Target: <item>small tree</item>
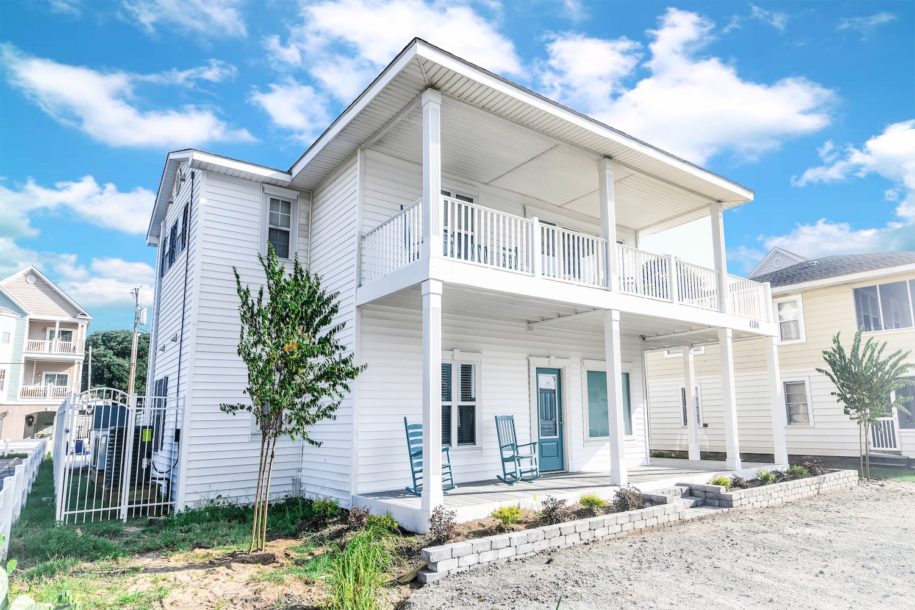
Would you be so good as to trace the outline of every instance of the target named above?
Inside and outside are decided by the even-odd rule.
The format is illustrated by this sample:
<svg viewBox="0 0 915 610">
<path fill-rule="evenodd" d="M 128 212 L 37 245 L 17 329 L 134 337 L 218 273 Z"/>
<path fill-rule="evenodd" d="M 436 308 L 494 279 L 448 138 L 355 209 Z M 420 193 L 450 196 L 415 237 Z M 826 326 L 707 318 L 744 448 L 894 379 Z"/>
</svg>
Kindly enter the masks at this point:
<svg viewBox="0 0 915 610">
<path fill-rule="evenodd" d="M 318 276 L 303 268 L 296 258 L 289 276 L 271 246 L 267 256 L 258 256 L 266 276 L 266 284 L 253 293 L 249 287 L 243 286 L 237 270 L 233 268 L 240 304 L 241 331 L 237 352 L 248 368 L 248 382 L 245 392 L 251 402 L 219 405 L 222 411 L 232 414 L 243 411 L 252 413 L 261 434 L 260 457 L 249 552 L 265 547 L 271 477 L 277 439 L 284 435 L 320 446 L 310 435 L 310 428 L 319 421 L 332 419 L 350 384 L 364 367 L 354 364 L 353 356 L 337 338 L 345 325 L 334 321 L 338 311 L 337 293 L 329 294 L 322 290 Z"/>
<path fill-rule="evenodd" d="M 912 365 L 905 362 L 910 353 L 899 350 L 887 356 L 883 356 L 887 343 L 877 343 L 872 336 L 861 346 L 861 332 L 857 330 L 850 351 L 846 352 L 841 343 L 839 332 L 833 337 L 832 348 L 823 352 L 823 357 L 829 369 L 815 369 L 829 378 L 836 388 L 831 395 L 836 397 L 837 402 L 844 405 L 844 413 L 857 423 L 859 428 L 859 465 L 863 476 L 870 479 L 870 448 L 869 437 L 871 426 L 880 418 L 892 413 L 893 407 L 908 413 L 897 391 L 910 383 L 903 378 Z"/>
</svg>

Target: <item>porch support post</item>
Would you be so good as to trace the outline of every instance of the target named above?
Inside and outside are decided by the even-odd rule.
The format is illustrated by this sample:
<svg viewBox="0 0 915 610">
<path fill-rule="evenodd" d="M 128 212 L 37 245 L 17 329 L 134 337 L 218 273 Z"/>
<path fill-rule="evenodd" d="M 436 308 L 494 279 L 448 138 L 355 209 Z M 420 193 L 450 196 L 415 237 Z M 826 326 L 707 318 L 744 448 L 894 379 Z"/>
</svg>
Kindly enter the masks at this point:
<svg viewBox="0 0 915 610">
<path fill-rule="evenodd" d="M 729 290 L 725 243 L 722 205 L 719 201 L 710 205 L 710 216 L 715 268 L 718 273 L 718 286 L 719 310 L 728 314 L 730 306 Z"/>
<path fill-rule="evenodd" d="M 622 387 L 622 371 L 620 333 L 620 312 L 616 310 L 609 310 L 604 313 L 604 329 L 606 373 L 608 401 L 610 467 L 610 481 L 612 485 L 623 486 L 628 483 L 628 474 L 625 459 L 625 436 Z"/>
<path fill-rule="evenodd" d="M 686 407 L 686 419 L 688 431 L 688 459 L 697 461 L 701 459 L 699 444 L 699 425 L 696 404 L 697 400 L 696 391 L 696 382 L 694 358 L 690 345 L 685 345 L 682 347 L 684 370 L 684 383 Z"/>
<path fill-rule="evenodd" d="M 742 468 L 739 445 L 737 415 L 736 390 L 733 355 L 733 345 L 732 328 L 720 328 L 718 332 L 721 360 L 722 406 L 723 406 L 726 444 L 726 461 L 728 470 L 738 470 Z"/>
<path fill-rule="evenodd" d="M 423 315 L 423 468 L 421 502 L 422 509 L 427 519 L 431 514 L 433 509 L 443 502 L 442 475 L 441 414 L 441 371 L 442 349 L 441 336 L 442 322 L 441 318 L 442 282 L 437 280 L 427 280 L 422 283 Z"/>
<path fill-rule="evenodd" d="M 606 241 L 605 266 L 608 289 L 614 291 L 618 290 L 617 235 L 613 167 L 609 158 L 603 156 L 598 162 L 599 203 L 601 226 L 601 237 Z"/>
<path fill-rule="evenodd" d="M 424 241 L 423 239 L 422 253 L 424 260 L 430 261 L 432 256 L 441 256 L 443 249 L 442 243 L 441 202 L 441 171 L 442 167 L 441 146 L 441 93 L 433 89 L 426 89 L 421 96 L 422 110 L 423 200 L 422 204 Z"/>
<path fill-rule="evenodd" d="M 789 462 L 786 437 L 787 417 L 784 393 L 784 387 L 781 380 L 777 337 L 766 337 L 767 349 L 769 392 L 771 405 L 773 434 L 773 455 L 775 464 L 787 466 Z"/>
</svg>

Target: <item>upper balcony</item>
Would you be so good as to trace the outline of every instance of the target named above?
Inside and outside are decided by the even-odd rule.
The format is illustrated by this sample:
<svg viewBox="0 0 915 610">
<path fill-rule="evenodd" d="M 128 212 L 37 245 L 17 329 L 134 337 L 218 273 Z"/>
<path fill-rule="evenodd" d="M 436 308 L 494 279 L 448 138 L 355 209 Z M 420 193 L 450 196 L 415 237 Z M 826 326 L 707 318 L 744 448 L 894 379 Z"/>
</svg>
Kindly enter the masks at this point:
<svg viewBox="0 0 915 610">
<path fill-rule="evenodd" d="M 36 319 L 29 320 L 28 332 L 23 348 L 24 353 L 27 357 L 42 359 L 64 359 L 77 358 L 83 356 L 85 326 L 77 323 Z"/>
<path fill-rule="evenodd" d="M 526 218 L 450 197 L 441 196 L 442 259 L 553 283 L 553 288 L 577 286 L 598 291 L 611 292 L 660 303 L 734 315 L 746 319 L 751 329 L 771 320 L 769 286 L 728 274 L 723 282 L 718 270 L 689 263 L 672 256 L 655 254 L 621 244 L 615 244 L 615 252 L 607 252 L 607 240 L 589 234 L 562 228 L 534 217 Z M 417 201 L 361 237 L 361 282 L 363 286 L 384 278 L 421 260 L 423 240 L 423 201 Z M 618 272 L 611 282 L 607 263 L 614 264 Z M 560 294 L 546 286 L 551 293 Z"/>
<path fill-rule="evenodd" d="M 70 340 L 27 339 L 24 352 L 29 355 L 47 354 L 54 355 L 72 355 L 74 356 L 83 354 L 83 348 L 81 342 Z"/>
</svg>

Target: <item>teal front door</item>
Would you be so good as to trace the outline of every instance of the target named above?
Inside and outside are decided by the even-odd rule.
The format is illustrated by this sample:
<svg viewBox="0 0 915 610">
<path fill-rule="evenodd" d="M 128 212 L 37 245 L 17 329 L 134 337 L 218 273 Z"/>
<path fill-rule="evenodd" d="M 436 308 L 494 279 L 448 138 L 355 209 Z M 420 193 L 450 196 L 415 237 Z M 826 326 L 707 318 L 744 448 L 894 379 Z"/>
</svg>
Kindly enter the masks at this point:
<svg viewBox="0 0 915 610">
<path fill-rule="evenodd" d="M 558 471 L 564 469 L 563 445 L 563 427 L 561 393 L 561 377 L 559 369 L 547 368 L 537 368 L 536 373 L 538 432 L 539 436 L 539 462 L 541 471 Z"/>
</svg>

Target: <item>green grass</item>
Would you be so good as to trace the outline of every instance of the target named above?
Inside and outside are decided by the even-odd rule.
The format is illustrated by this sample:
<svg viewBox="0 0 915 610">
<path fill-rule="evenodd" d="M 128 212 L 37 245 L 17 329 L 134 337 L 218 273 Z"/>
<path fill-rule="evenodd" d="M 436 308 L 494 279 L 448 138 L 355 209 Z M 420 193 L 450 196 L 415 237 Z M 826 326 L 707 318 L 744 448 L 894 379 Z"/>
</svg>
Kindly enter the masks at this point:
<svg viewBox="0 0 915 610">
<path fill-rule="evenodd" d="M 373 610 L 378 607 L 380 590 L 383 586 L 384 572 L 394 563 L 396 554 L 393 542 L 393 533 L 387 528 L 379 526 L 370 526 L 354 536 L 334 560 L 329 580 L 332 590 L 331 607 L 335 610 Z"/>
<path fill-rule="evenodd" d="M 871 466 L 871 477 L 875 479 L 900 482 L 915 483 L 915 469 L 896 467 L 887 467 Z"/>
</svg>

